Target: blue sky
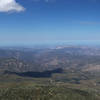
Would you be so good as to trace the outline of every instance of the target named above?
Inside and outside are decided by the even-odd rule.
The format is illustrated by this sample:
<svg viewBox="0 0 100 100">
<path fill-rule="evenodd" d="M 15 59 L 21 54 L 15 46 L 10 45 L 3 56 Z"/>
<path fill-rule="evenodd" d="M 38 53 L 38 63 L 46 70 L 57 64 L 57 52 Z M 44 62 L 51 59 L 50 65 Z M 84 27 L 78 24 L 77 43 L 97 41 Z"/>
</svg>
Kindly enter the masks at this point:
<svg viewBox="0 0 100 100">
<path fill-rule="evenodd" d="M 0 45 L 2 45 L 28 44 L 43 43 L 48 42 L 46 43 L 55 42 L 74 41 L 80 41 L 85 40 L 92 41 L 96 41 L 100 40 L 100 0 L 15 0 L 0 0 Z"/>
</svg>

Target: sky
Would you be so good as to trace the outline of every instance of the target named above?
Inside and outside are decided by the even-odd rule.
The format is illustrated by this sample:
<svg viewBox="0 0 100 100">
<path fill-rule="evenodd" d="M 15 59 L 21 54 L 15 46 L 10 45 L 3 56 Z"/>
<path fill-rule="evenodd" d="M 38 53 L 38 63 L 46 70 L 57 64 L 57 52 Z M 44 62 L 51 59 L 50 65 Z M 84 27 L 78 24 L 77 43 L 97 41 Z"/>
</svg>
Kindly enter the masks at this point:
<svg viewBox="0 0 100 100">
<path fill-rule="evenodd" d="M 22 45 L 47 43 L 54 43 L 70 41 L 100 41 L 100 0 L 0 0 L 0 45 Z"/>
</svg>

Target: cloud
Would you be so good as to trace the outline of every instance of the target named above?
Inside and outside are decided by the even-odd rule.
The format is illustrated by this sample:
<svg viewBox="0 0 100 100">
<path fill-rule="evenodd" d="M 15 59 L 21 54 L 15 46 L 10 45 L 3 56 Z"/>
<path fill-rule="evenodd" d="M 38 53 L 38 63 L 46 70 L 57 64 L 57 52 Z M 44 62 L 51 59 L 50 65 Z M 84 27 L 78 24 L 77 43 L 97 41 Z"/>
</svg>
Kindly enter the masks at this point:
<svg viewBox="0 0 100 100">
<path fill-rule="evenodd" d="M 83 21 L 84 22 L 80 22 L 80 24 L 91 25 L 100 25 L 100 22 L 95 22 Z"/>
<path fill-rule="evenodd" d="M 40 1 L 48 3 L 52 3 L 56 1 L 57 0 L 31 0 L 35 2 L 40 2 Z"/>
<path fill-rule="evenodd" d="M 14 0 L 0 0 L 0 12 L 20 12 L 25 10 L 26 9 Z"/>
<path fill-rule="evenodd" d="M 49 2 L 51 2 L 52 3 L 56 1 L 57 0 L 43 0 L 48 3 Z"/>
</svg>

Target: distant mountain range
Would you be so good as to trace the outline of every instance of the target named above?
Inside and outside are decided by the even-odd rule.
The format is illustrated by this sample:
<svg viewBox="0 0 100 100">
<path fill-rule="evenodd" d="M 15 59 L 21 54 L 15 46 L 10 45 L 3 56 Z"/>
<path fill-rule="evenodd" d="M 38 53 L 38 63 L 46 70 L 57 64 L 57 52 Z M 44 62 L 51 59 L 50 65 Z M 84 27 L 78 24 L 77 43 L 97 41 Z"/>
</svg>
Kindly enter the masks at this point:
<svg viewBox="0 0 100 100">
<path fill-rule="evenodd" d="M 7 70 L 13 72 L 20 72 L 37 71 L 42 72 L 42 71 L 58 69 L 58 68 L 67 69 L 71 69 L 85 71 L 99 71 L 100 69 L 100 48 L 87 47 L 73 46 L 57 46 L 59 47 L 51 48 L 44 48 L 40 49 L 32 48 L 33 49 L 27 48 L 23 48 L 25 49 L 20 48 L 16 49 L 10 48 L 11 49 L 5 48 L 1 48 L 0 51 L 0 70 Z"/>
</svg>

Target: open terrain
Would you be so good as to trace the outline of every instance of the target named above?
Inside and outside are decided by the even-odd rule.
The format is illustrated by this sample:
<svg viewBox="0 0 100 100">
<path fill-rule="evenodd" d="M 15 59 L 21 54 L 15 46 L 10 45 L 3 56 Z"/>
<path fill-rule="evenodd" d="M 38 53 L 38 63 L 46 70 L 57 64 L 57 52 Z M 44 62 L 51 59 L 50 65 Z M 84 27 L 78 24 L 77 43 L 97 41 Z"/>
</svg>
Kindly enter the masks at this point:
<svg viewBox="0 0 100 100">
<path fill-rule="evenodd" d="M 39 49 L 33 48 L 29 48 L 25 49 L 21 48 L 1 48 L 0 51 L 0 100 L 100 100 L 100 48 L 88 47 L 81 47 L 75 46 L 77 47 L 71 46 L 58 46 L 60 47 L 50 48 L 37 48 Z"/>
</svg>

